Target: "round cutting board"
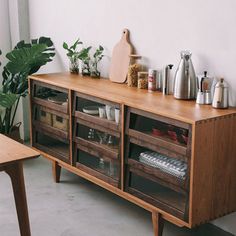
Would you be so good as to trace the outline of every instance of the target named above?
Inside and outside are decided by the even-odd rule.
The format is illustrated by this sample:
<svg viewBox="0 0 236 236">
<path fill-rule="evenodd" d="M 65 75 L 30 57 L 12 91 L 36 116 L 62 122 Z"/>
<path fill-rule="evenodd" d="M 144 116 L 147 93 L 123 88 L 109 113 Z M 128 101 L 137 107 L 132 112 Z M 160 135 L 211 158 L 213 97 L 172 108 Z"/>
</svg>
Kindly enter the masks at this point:
<svg viewBox="0 0 236 236">
<path fill-rule="evenodd" d="M 122 36 L 120 40 L 115 46 L 113 50 L 112 55 L 109 77 L 112 82 L 123 83 L 126 81 L 126 80 L 128 69 L 130 62 L 130 56 L 133 52 L 133 46 L 130 44 L 129 39 L 129 33 L 128 29 L 124 29 L 122 33 Z"/>
</svg>

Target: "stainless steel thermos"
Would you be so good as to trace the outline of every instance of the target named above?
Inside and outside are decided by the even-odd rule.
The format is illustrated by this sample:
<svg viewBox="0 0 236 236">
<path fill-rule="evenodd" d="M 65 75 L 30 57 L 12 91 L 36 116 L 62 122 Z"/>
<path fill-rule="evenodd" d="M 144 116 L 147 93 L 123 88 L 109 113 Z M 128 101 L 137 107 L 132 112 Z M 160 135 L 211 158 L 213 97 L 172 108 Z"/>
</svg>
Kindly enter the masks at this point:
<svg viewBox="0 0 236 236">
<path fill-rule="evenodd" d="M 190 51 L 181 51 L 181 60 L 178 67 L 176 71 L 174 82 L 174 97 L 177 99 L 195 99 L 197 94 L 198 86 L 197 80 L 194 69 L 191 59 L 191 55 L 192 55 Z"/>
</svg>

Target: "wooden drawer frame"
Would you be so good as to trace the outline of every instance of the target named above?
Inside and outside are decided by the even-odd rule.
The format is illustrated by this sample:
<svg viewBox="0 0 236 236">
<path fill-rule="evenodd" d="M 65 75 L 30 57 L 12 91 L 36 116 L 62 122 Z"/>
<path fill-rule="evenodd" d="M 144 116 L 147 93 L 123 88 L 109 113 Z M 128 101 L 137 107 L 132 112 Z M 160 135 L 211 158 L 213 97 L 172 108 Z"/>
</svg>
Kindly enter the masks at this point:
<svg viewBox="0 0 236 236">
<path fill-rule="evenodd" d="M 53 172 L 55 181 L 59 183 L 60 173 L 60 168 L 62 167 L 122 197 L 151 212 L 155 236 L 160 235 L 163 227 L 163 219 L 167 220 L 179 226 L 193 227 L 229 213 L 236 211 L 236 204 L 235 200 L 236 192 L 236 174 L 232 167 L 236 165 L 236 160 L 231 157 L 236 155 L 236 146 L 231 140 L 235 140 L 236 128 L 236 109 L 220 110 L 214 110 L 210 109 L 206 106 L 196 106 L 190 101 L 177 101 L 167 96 L 160 95 L 157 93 L 150 94 L 145 91 L 141 91 L 137 93 L 135 89 L 126 87 L 122 85 L 113 84 L 105 80 L 95 80 L 88 78 L 74 77 L 68 74 L 54 74 L 52 75 L 46 75 L 30 76 L 29 81 L 30 105 L 37 104 L 47 108 L 56 113 L 64 114 L 69 116 L 69 130 L 68 134 L 70 151 L 70 158 L 68 162 L 55 157 L 53 153 L 47 152 L 36 146 L 34 142 L 34 137 L 35 127 L 33 124 L 33 108 L 30 113 L 31 119 L 31 142 L 32 146 L 39 150 L 43 155 L 53 161 Z M 191 125 L 191 138 L 187 141 L 192 144 L 191 149 L 187 147 L 185 160 L 189 162 L 189 180 L 190 184 L 189 193 L 189 221 L 182 220 L 181 217 L 177 217 L 158 207 L 145 201 L 136 194 L 131 194 L 125 191 L 124 186 L 125 169 L 127 165 L 125 162 L 125 135 L 132 135 L 129 130 L 125 130 L 125 120 L 128 120 L 127 115 L 129 113 L 124 111 L 141 112 L 142 114 L 149 114 L 151 118 L 156 118 L 167 123 L 188 129 Z M 114 126 L 114 124 L 106 124 L 105 127 L 115 131 L 118 128 L 120 135 L 122 151 L 120 155 L 121 169 L 121 178 L 120 189 L 93 174 L 86 173 L 87 169 L 78 168 L 72 164 L 73 147 L 76 143 L 73 140 L 73 126 L 75 118 L 83 118 L 75 111 L 75 97 L 82 94 L 85 99 L 101 99 L 95 101 L 107 101 L 107 104 L 118 104 L 120 111 L 120 123 L 119 127 Z M 33 83 L 68 92 L 68 108 L 64 110 L 58 107 L 54 108 L 47 104 L 43 103 L 33 97 Z M 221 171 L 215 175 L 216 169 L 220 166 L 226 166 L 228 174 L 223 176 Z M 216 196 L 224 182 L 224 193 L 222 197 Z M 130 141 L 143 142 L 142 138 L 130 137 Z M 178 151 L 185 155 L 185 149 L 177 147 Z M 168 142 L 164 144 L 166 150 L 173 151 L 168 149 Z M 103 126 L 99 121 L 92 120 L 98 125 Z M 230 181 L 233 188 L 227 190 Z M 163 140 L 158 140 L 160 146 L 164 143 Z M 180 109 L 181 112 L 175 113 L 176 108 Z M 227 200 L 228 204 L 221 204 Z M 174 107 L 173 111 L 168 107 Z M 224 142 L 226 138 L 230 142 Z M 211 167 L 207 169 L 209 162 Z M 105 93 L 100 91 L 104 88 Z M 211 148 L 216 146 L 215 151 Z M 148 143 L 154 146 L 151 142 L 145 142 Z M 195 115 L 191 115 L 192 110 Z M 84 120 L 88 119 L 84 115 Z M 220 131 L 216 128 L 220 126 Z M 166 117 L 170 114 L 170 118 Z M 182 115 L 186 113 L 186 117 Z M 204 191 L 207 187 L 208 191 Z"/>
</svg>

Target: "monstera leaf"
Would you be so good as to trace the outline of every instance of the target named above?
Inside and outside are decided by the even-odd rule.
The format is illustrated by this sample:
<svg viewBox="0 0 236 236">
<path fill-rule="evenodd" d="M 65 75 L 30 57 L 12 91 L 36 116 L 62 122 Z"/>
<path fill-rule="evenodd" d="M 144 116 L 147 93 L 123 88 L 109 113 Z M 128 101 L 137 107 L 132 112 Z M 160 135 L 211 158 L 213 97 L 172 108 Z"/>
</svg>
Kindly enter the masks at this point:
<svg viewBox="0 0 236 236">
<path fill-rule="evenodd" d="M 12 51 L 7 54 L 6 56 L 9 61 L 4 68 L 5 72 L 3 73 L 7 74 L 6 71 L 11 72 L 9 73 L 13 75 L 14 75 L 18 73 L 23 73 L 28 75 L 32 74 L 36 72 L 40 69 L 40 67 L 51 61 L 55 54 L 53 46 L 53 43 L 50 38 L 44 37 L 40 37 L 39 39 L 35 39 L 31 40 L 31 43 L 26 43 L 24 40 L 19 42 Z M 3 77 L 5 76 L 4 74 Z"/>
<path fill-rule="evenodd" d="M 25 97 L 28 92 L 28 76 L 38 71 L 40 67 L 46 64 L 51 61 L 55 54 L 52 42 L 50 38 L 45 37 L 41 37 L 38 39 L 33 39 L 29 44 L 24 41 L 20 41 L 11 52 L 7 53 L 6 58 L 9 60 L 3 69 L 2 78 L 2 89 L 0 92 L 0 107 L 3 107 L 5 114 L 0 117 L 0 132 L 9 133 L 14 125 L 14 121 L 17 109 L 19 103 L 20 97 Z"/>
<path fill-rule="evenodd" d="M 17 100 L 19 96 L 16 94 L 8 93 L 8 94 L 1 92 L 0 93 L 0 106 L 1 106 L 5 108 L 10 108 L 14 105 Z"/>
</svg>

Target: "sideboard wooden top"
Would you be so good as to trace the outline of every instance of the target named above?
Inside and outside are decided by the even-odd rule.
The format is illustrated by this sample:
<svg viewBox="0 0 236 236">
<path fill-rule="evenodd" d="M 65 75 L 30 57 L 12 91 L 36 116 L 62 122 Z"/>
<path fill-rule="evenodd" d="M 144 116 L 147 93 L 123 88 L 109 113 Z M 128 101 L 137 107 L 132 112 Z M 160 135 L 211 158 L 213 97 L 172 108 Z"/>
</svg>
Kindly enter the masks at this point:
<svg viewBox="0 0 236 236">
<path fill-rule="evenodd" d="M 28 77 L 32 79 L 61 87 L 97 97 L 136 108 L 140 109 L 160 115 L 168 117 L 192 124 L 198 121 L 209 119 L 232 114 L 236 114 L 236 108 L 222 109 L 215 109 L 210 105 L 199 105 L 194 102 L 196 101 L 184 100 L 177 100 L 171 95 L 164 95 L 160 92 L 149 92 L 145 90 L 129 87 L 125 84 L 112 83 L 109 79 L 93 79 L 89 77 L 84 77 L 66 72 L 64 73 L 58 73 L 35 75 Z"/>
</svg>

